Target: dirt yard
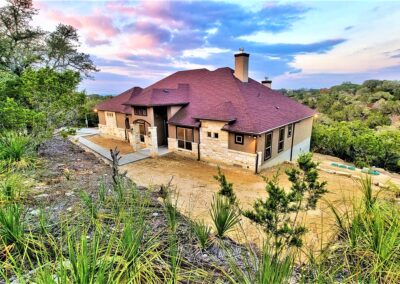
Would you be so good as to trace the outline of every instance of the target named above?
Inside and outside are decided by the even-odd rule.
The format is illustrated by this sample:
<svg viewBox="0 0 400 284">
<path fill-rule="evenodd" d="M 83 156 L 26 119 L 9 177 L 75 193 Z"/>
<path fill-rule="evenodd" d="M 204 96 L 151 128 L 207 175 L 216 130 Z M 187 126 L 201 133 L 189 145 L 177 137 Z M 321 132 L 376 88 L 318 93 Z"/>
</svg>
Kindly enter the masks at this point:
<svg viewBox="0 0 400 284">
<path fill-rule="evenodd" d="M 167 183 L 173 177 L 173 183 L 176 193 L 177 206 L 182 213 L 192 218 L 203 219 L 211 224 L 209 212 L 213 194 L 218 191 L 218 184 L 213 177 L 217 171 L 216 167 L 200 162 L 172 154 L 156 159 L 148 159 L 124 166 L 123 170 L 127 171 L 130 178 L 140 185 L 153 186 Z M 326 194 L 323 201 L 319 202 L 317 210 L 307 212 L 303 219 L 309 230 L 306 237 L 306 244 L 310 247 L 316 249 L 329 239 L 334 230 L 334 219 L 327 205 L 329 202 L 342 209 L 352 205 L 352 201 L 360 197 L 361 193 L 356 179 L 320 171 L 321 180 L 327 181 L 329 193 Z M 229 167 L 221 167 L 230 182 L 234 183 L 234 190 L 243 209 L 249 209 L 257 198 L 262 198 L 266 197 L 265 183 L 261 177 L 272 178 L 278 171 L 280 172 L 279 181 L 282 186 L 289 187 L 291 183 L 286 179 L 285 169 L 292 165 L 286 164 L 263 171 L 259 176 L 237 168 Z M 242 226 L 230 235 L 235 240 L 241 242 L 246 240 L 261 245 L 263 234 L 258 227 L 250 223 L 247 219 L 243 217 Z M 321 161 L 329 161 L 328 156 L 315 155 L 315 159 Z"/>
<path fill-rule="evenodd" d="M 99 135 L 94 135 L 92 136 L 87 136 L 84 138 L 98 145 L 103 148 L 108 149 L 114 149 L 116 146 L 118 150 L 119 150 L 121 155 L 125 155 L 134 152 L 131 145 L 127 142 L 115 139 L 109 138 L 104 137 Z"/>
</svg>

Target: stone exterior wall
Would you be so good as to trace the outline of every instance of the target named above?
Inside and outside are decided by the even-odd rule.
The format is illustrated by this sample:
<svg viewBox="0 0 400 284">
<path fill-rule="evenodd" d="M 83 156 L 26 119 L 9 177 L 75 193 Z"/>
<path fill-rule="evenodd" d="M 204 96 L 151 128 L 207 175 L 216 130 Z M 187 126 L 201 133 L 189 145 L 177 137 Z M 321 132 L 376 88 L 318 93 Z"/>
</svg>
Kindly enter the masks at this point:
<svg viewBox="0 0 400 284">
<path fill-rule="evenodd" d="M 121 140 L 126 140 L 125 133 L 125 129 L 121 128 L 118 128 L 113 126 L 109 127 L 110 126 L 106 125 L 98 124 L 100 135 L 107 137 L 108 137 Z"/>
<path fill-rule="evenodd" d="M 174 138 L 168 138 L 168 149 L 171 151 L 193 158 L 198 158 L 198 143 L 192 142 L 192 151 L 180 148 L 178 148 L 178 140 Z"/>
<path fill-rule="evenodd" d="M 214 163 L 221 163 L 230 165 L 237 166 L 254 171 L 255 169 L 256 158 L 256 154 L 229 149 L 229 132 L 221 130 L 225 123 L 223 122 L 208 121 L 205 120 L 201 121 L 200 136 L 200 156 L 202 160 Z M 218 133 L 218 138 L 212 138 L 208 137 L 208 132 L 214 133 Z"/>
</svg>

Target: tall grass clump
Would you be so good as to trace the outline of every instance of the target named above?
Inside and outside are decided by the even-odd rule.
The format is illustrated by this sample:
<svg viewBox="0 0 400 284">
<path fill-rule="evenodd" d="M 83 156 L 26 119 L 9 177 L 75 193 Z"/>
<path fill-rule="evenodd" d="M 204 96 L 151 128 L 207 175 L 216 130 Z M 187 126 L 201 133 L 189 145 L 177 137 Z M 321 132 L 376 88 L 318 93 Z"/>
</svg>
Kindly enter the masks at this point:
<svg viewBox="0 0 400 284">
<path fill-rule="evenodd" d="M 354 204 L 352 208 L 343 212 L 339 211 L 335 206 L 330 205 L 335 217 L 338 232 L 336 241 L 335 239 L 332 245 L 327 247 L 314 267 L 312 273 L 312 277 L 324 281 L 343 279 L 343 282 L 354 283 L 400 283 L 400 210 L 399 206 L 391 201 L 378 197 L 379 191 L 375 193 L 370 176 L 364 176 L 360 182 L 360 189 L 362 192 L 362 200 Z"/>
<path fill-rule="evenodd" d="M 18 168 L 25 168 L 31 165 L 34 159 L 35 153 L 34 148 L 35 144 L 33 140 L 30 136 L 17 133 L 13 132 L 5 132 L 0 134 L 0 159 L 8 162 L 9 166 L 14 166 Z"/>
<path fill-rule="evenodd" d="M 22 206 L 12 203 L 10 203 L 0 208 L 0 244 L 9 245 L 14 245 L 21 248 L 24 244 L 25 238 L 24 239 L 25 233 L 25 224 L 22 217 L 23 211 Z"/>
<path fill-rule="evenodd" d="M 247 246 L 242 255 L 243 264 L 239 265 L 238 260 L 229 255 L 228 260 L 228 265 L 231 272 L 228 276 L 230 283 L 239 284 L 255 284 L 278 283 L 290 283 L 290 278 L 292 277 L 294 269 L 294 259 L 289 255 L 283 255 L 279 257 L 275 257 L 275 252 L 271 250 L 268 244 L 263 246 L 261 253 L 259 252 L 249 246 Z"/>
<path fill-rule="evenodd" d="M 192 223 L 191 221 L 191 226 L 192 230 L 202 249 L 205 249 L 210 239 L 211 232 L 211 228 L 203 221 L 193 221 Z"/>
<path fill-rule="evenodd" d="M 21 197 L 22 192 L 24 191 L 25 187 L 22 183 L 22 179 L 23 180 L 21 175 L 16 173 L 9 173 L 2 176 L 0 176 L 0 203 L 3 202 L 14 202 L 20 199 Z"/>
<path fill-rule="evenodd" d="M 211 206 L 210 214 L 214 225 L 216 230 L 217 236 L 221 238 L 225 236 L 229 232 L 239 223 L 240 219 L 240 215 L 239 211 L 236 206 L 233 206 L 228 198 L 220 195 L 214 195 L 213 200 Z"/>
</svg>

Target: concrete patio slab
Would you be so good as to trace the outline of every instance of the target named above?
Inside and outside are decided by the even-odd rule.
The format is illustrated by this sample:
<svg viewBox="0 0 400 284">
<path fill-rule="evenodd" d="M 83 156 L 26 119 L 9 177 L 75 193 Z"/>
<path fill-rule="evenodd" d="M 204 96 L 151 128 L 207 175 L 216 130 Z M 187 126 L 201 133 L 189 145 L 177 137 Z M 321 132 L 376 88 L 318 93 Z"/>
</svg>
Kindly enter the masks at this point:
<svg viewBox="0 0 400 284">
<path fill-rule="evenodd" d="M 112 160 L 110 150 L 102 147 L 96 144 L 85 138 L 87 136 L 98 134 L 98 129 L 86 128 L 81 129 L 77 130 L 77 134 L 73 137 L 74 140 L 110 161 Z M 150 158 L 150 149 L 146 148 L 133 153 L 125 154 L 127 155 L 122 155 L 119 161 L 120 166 L 139 161 L 145 159 Z M 165 155 L 169 152 L 167 147 L 159 147 L 158 150 L 159 156 Z"/>
</svg>

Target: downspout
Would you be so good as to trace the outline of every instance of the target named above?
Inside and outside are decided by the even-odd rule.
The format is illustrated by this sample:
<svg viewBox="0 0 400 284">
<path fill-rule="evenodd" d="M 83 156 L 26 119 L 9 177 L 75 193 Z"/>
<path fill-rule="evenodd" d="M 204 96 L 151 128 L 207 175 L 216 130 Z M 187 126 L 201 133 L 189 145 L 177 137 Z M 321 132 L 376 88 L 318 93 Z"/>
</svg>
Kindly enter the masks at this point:
<svg viewBox="0 0 400 284">
<path fill-rule="evenodd" d="M 295 134 L 295 127 L 296 123 L 293 123 L 292 138 L 291 145 L 290 160 L 291 161 L 292 161 L 293 155 L 294 138 Z"/>
<path fill-rule="evenodd" d="M 256 161 L 255 170 L 255 174 L 258 174 L 258 158 L 259 160 L 258 151 L 257 153 L 258 146 L 257 141 L 258 143 L 258 138 L 257 136 L 253 137 L 255 138 L 255 147 Z"/>
<path fill-rule="evenodd" d="M 200 152 L 200 141 L 201 143 L 200 137 L 200 133 L 201 123 L 198 129 L 200 130 L 198 130 L 199 132 L 199 136 L 198 151 L 198 159 L 196 160 L 200 161 L 201 157 Z"/>
</svg>

